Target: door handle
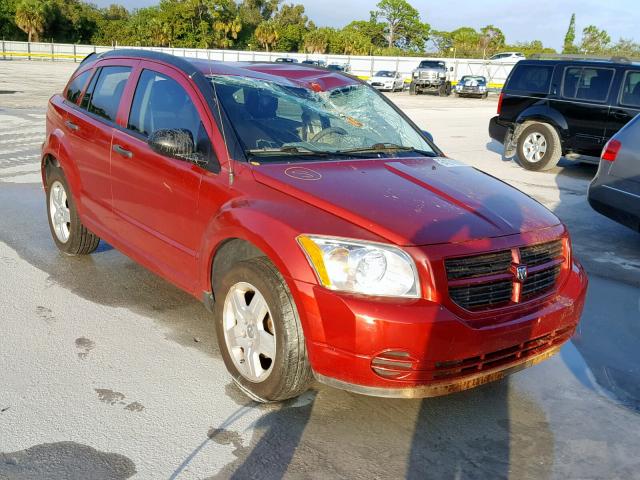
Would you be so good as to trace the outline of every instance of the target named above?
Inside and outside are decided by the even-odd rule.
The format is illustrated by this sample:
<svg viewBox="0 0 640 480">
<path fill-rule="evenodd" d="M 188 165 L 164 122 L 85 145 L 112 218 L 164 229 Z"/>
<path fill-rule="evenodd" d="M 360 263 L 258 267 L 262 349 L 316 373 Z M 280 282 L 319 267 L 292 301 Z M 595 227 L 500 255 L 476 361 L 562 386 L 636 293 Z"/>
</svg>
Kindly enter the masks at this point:
<svg viewBox="0 0 640 480">
<path fill-rule="evenodd" d="M 617 119 L 627 119 L 631 117 L 630 115 L 625 112 L 615 111 L 617 112 L 613 112 L 613 117 Z"/>
<path fill-rule="evenodd" d="M 79 130 L 79 126 L 71 121 L 66 119 L 65 124 L 69 129 L 75 131 Z"/>
<path fill-rule="evenodd" d="M 117 144 L 114 144 L 112 148 L 114 152 L 115 152 L 119 154 L 124 157 L 129 158 L 129 159 L 133 157 L 133 153 L 130 151 Z"/>
</svg>

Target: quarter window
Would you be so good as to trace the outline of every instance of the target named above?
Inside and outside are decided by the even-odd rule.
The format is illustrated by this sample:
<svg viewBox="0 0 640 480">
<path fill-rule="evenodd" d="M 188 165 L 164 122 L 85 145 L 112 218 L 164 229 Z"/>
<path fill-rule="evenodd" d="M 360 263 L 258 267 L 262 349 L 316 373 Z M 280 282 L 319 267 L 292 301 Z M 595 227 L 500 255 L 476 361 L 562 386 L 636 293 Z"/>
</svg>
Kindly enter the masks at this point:
<svg viewBox="0 0 640 480">
<path fill-rule="evenodd" d="M 77 103 L 77 102 L 88 79 L 91 72 L 91 70 L 87 70 L 81 74 L 76 77 L 71 83 L 68 88 L 66 94 L 66 99 L 72 103 Z"/>
<path fill-rule="evenodd" d="M 623 87 L 621 99 L 621 104 L 636 107 L 640 107 L 640 71 L 628 71 L 623 82 Z"/>
<path fill-rule="evenodd" d="M 88 111 L 104 118 L 110 121 L 115 121 L 121 98 L 129 76 L 131 72 L 131 67 L 113 66 L 108 66 L 102 68 L 88 103 Z"/>
<path fill-rule="evenodd" d="M 514 68 L 513 73 L 507 88 L 510 90 L 516 90 L 531 93 L 537 93 L 539 94 L 548 93 L 554 68 L 553 66 L 523 65 L 519 65 Z"/>
<path fill-rule="evenodd" d="M 582 67 L 570 67 L 565 69 L 563 84 L 563 97 L 582 100 L 601 102 L 606 101 L 614 72 L 614 70 L 609 69 Z"/>
<path fill-rule="evenodd" d="M 143 70 L 137 85 L 128 122 L 128 129 L 146 137 L 157 130 L 166 129 L 186 129 L 191 133 L 197 153 L 202 159 L 210 159 L 213 155 L 213 148 L 197 110 L 190 97 L 180 84 L 168 77 L 150 70 Z"/>
</svg>

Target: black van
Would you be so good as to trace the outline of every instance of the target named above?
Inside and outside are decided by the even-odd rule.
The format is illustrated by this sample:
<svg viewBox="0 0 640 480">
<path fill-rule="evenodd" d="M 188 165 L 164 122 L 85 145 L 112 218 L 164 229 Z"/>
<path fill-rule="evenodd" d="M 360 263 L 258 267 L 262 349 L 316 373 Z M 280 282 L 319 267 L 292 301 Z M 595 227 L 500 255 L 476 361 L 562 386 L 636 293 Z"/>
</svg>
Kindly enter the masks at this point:
<svg viewBox="0 0 640 480">
<path fill-rule="evenodd" d="M 633 63 L 621 58 L 607 60 L 563 59 L 550 60 L 523 60 L 517 63 L 509 74 L 498 102 L 498 115 L 492 118 L 489 125 L 489 136 L 505 145 L 505 156 L 510 157 L 516 152 L 523 168 L 536 171 L 554 168 L 562 155 L 596 163 L 606 141 L 640 112 L 640 63 Z"/>
</svg>

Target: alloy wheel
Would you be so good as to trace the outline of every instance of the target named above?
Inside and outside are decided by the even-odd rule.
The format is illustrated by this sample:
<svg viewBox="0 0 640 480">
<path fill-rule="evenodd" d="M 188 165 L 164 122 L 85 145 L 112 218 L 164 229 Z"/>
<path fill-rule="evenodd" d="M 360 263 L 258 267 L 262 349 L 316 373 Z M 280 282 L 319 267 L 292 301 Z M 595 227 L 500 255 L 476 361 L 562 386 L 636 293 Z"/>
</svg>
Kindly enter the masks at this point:
<svg viewBox="0 0 640 480">
<path fill-rule="evenodd" d="M 547 150 L 547 142 L 545 137 L 541 133 L 533 132 L 526 137 L 523 143 L 523 150 L 526 160 L 533 163 L 536 163 L 542 160 Z"/>
<path fill-rule="evenodd" d="M 267 379 L 273 368 L 276 352 L 276 334 L 270 310 L 264 297 L 256 287 L 246 282 L 238 282 L 230 288 L 225 299 L 223 314 L 223 325 L 226 347 L 237 370 L 249 381 L 258 383 Z"/>
<path fill-rule="evenodd" d="M 50 187 L 49 204 L 50 216 L 54 232 L 58 240 L 62 243 L 66 243 L 70 237 L 71 217 L 66 189 L 62 183 L 56 180 Z"/>
</svg>

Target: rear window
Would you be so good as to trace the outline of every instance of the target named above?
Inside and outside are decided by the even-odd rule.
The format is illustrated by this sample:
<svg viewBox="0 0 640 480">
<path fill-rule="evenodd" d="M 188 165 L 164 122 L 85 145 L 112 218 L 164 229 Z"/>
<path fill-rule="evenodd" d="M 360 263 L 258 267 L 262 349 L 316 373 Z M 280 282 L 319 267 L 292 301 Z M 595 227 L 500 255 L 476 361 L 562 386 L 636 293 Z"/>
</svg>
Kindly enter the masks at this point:
<svg viewBox="0 0 640 480">
<path fill-rule="evenodd" d="M 91 72 L 91 70 L 88 70 L 79 75 L 72 81 L 67 90 L 66 95 L 67 100 L 73 103 L 77 103 L 77 102 L 88 79 Z"/>
<path fill-rule="evenodd" d="M 607 99 L 611 83 L 613 78 L 614 70 L 610 69 L 587 67 L 567 67 L 564 72 L 563 87 L 563 97 L 580 100 L 603 102 Z"/>
<path fill-rule="evenodd" d="M 548 93 L 549 90 L 554 68 L 552 65 L 517 65 L 514 69 L 507 86 L 507 90 L 514 90 L 532 93 Z"/>
<path fill-rule="evenodd" d="M 628 71 L 625 76 L 621 98 L 621 104 L 636 107 L 640 107 L 640 71 Z"/>
</svg>

